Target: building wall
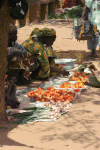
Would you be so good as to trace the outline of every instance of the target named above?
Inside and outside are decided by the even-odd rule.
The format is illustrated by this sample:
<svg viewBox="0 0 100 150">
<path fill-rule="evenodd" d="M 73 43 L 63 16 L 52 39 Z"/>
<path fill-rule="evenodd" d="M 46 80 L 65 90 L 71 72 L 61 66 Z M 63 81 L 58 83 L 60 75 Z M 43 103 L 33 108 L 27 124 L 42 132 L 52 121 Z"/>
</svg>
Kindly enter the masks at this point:
<svg viewBox="0 0 100 150">
<path fill-rule="evenodd" d="M 55 12 L 55 6 L 54 2 L 50 2 L 49 4 L 48 2 L 48 14 Z"/>
</svg>

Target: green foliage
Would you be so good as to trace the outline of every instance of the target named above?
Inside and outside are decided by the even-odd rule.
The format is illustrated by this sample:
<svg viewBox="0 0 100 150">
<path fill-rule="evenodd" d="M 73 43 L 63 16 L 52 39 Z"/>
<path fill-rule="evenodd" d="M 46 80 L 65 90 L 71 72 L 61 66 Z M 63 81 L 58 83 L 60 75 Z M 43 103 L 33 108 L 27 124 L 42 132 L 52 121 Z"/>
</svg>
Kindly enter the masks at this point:
<svg viewBox="0 0 100 150">
<path fill-rule="evenodd" d="M 67 15 L 67 11 L 63 13 L 62 12 L 59 16 L 59 19 L 66 19 Z"/>
<path fill-rule="evenodd" d="M 67 16 L 68 19 L 81 18 L 82 16 L 82 12 L 83 8 L 79 6 L 76 8 L 71 9 L 73 10 L 65 11 L 65 12 L 60 14 L 60 15 L 53 13 L 49 14 L 48 19 L 66 19 Z"/>
<path fill-rule="evenodd" d="M 67 13 L 68 11 L 67 16 L 69 19 L 80 18 L 82 17 L 82 12 L 83 8 L 79 6 L 77 8 L 73 8 L 72 10 L 67 11 Z"/>
<path fill-rule="evenodd" d="M 48 17 L 48 19 L 58 19 L 59 15 L 54 13 L 50 13 Z"/>
</svg>

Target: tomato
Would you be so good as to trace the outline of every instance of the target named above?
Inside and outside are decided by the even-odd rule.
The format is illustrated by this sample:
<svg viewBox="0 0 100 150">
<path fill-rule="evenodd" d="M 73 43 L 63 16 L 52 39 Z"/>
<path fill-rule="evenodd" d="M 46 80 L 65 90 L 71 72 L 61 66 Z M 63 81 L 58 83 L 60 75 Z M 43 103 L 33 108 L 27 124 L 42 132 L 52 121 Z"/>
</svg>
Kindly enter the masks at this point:
<svg viewBox="0 0 100 150">
<path fill-rule="evenodd" d="M 9 75 L 5 75 L 5 79 L 7 79 L 7 76 Z"/>
<path fill-rule="evenodd" d="M 44 100 L 46 99 L 41 99 L 42 102 L 46 101 Z"/>
<path fill-rule="evenodd" d="M 74 89 L 75 92 L 79 92 L 81 90 L 77 89 Z"/>
<path fill-rule="evenodd" d="M 32 96 L 29 92 L 27 95 L 28 97 L 32 97 Z"/>
</svg>

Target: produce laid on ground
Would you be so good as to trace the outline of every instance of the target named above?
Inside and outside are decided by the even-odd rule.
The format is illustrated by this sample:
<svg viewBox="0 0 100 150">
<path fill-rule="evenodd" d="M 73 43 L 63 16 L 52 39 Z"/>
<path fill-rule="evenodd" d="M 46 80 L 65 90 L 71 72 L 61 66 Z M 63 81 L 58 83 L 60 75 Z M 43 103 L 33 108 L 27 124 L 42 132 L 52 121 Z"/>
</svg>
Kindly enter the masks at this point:
<svg viewBox="0 0 100 150">
<path fill-rule="evenodd" d="M 73 84 L 74 85 L 70 84 L 72 83 L 66 82 L 60 85 L 60 88 L 67 88 L 65 89 L 70 88 L 76 88 L 76 89 L 80 88 L 84 88 L 84 86 L 83 82 L 79 81 L 78 82 Z"/>
<path fill-rule="evenodd" d="M 49 115 L 49 119 L 53 119 L 59 116 L 59 113 L 61 113 L 69 111 L 70 107 L 71 107 L 71 103 L 70 103 L 75 97 L 75 93 L 73 92 L 68 91 L 64 90 L 58 90 L 54 89 L 54 88 L 52 85 L 51 87 L 46 89 L 46 90 L 41 89 L 40 87 L 37 89 L 33 91 L 31 91 L 26 95 L 29 97 L 31 97 L 37 101 L 40 101 L 45 102 L 43 106 L 46 107 L 50 107 L 51 109 L 51 111 Z"/>
<path fill-rule="evenodd" d="M 55 118 L 59 116 L 59 112 L 60 113 L 62 114 L 67 112 L 67 110 L 68 112 L 71 107 L 71 103 L 67 100 L 65 102 L 61 102 L 60 100 L 56 102 L 55 102 L 52 100 L 49 101 L 51 102 L 47 102 L 43 105 L 46 107 L 50 107 L 51 109 L 51 111 L 49 115 L 50 115 L 49 118 L 51 119 Z"/>
<path fill-rule="evenodd" d="M 64 113 L 68 111 L 69 111 L 69 110 L 71 106 L 71 101 L 76 98 L 77 94 L 77 93 L 81 91 L 81 89 L 85 88 L 84 82 L 88 79 L 88 75 L 87 77 L 84 72 L 82 72 L 76 71 L 78 72 L 74 72 L 76 73 L 70 77 L 70 78 L 68 79 L 72 81 L 67 81 L 67 78 L 66 81 L 64 83 L 60 84 L 59 83 L 59 87 L 60 88 L 56 89 L 52 86 L 51 87 L 47 87 L 45 90 L 39 87 L 39 88 L 33 91 L 31 91 L 26 95 L 29 97 L 33 99 L 34 100 L 44 102 L 44 104 L 42 104 L 46 107 L 50 107 L 51 109 L 51 111 L 49 115 L 49 119 L 52 119 L 59 116 L 59 113 L 63 114 Z M 74 91 L 71 90 L 73 87 Z M 75 81 L 77 82 L 72 82 Z M 69 90 L 70 88 L 70 92 Z"/>
<path fill-rule="evenodd" d="M 50 80 L 50 83 L 48 81 L 48 86 L 44 88 L 44 85 L 34 90 L 27 93 L 27 95 L 30 99 L 30 105 L 32 105 L 29 109 L 31 110 L 26 110 L 26 112 L 25 113 L 20 113 L 18 114 L 19 116 L 16 117 L 16 114 L 12 115 L 8 120 L 11 122 L 15 121 L 16 118 L 17 120 L 20 115 L 20 120 L 20 121 L 25 122 L 26 119 L 26 122 L 33 122 L 37 120 L 40 121 L 44 120 L 45 121 L 54 121 L 58 118 L 63 114 L 69 111 L 71 107 L 71 102 L 76 99 L 77 95 L 84 89 L 86 89 L 86 87 L 84 84 L 84 82 L 88 81 L 88 76 L 86 76 L 85 72 L 80 71 L 76 71 L 69 79 L 69 77 L 65 78 L 59 77 L 59 79 L 53 80 L 54 82 L 51 82 L 52 80 Z M 26 117 L 25 114 L 26 113 L 29 113 L 29 116 Z M 37 103 L 32 103 L 33 100 L 33 102 L 35 101 Z M 36 108 L 36 110 L 32 110 Z M 24 120 L 23 118 L 24 115 Z M 57 83 L 57 87 L 56 85 Z"/>
<path fill-rule="evenodd" d="M 52 85 L 51 87 L 46 89 L 46 90 L 41 89 L 40 87 L 37 89 L 33 91 L 31 91 L 26 95 L 29 97 L 31 97 L 37 101 L 48 102 L 51 100 L 54 100 L 52 101 L 56 102 L 60 100 L 61 102 L 65 102 L 66 100 L 71 101 L 74 99 L 75 95 L 75 93 L 73 92 L 68 91 L 64 90 L 58 90 L 54 89 L 54 88 Z"/>
<path fill-rule="evenodd" d="M 82 72 L 76 71 L 78 72 L 74 72 L 76 73 L 70 77 L 69 80 L 70 81 L 78 81 L 85 82 L 88 78 L 89 77 L 85 75 L 87 74 L 85 73 L 81 71 Z"/>
</svg>

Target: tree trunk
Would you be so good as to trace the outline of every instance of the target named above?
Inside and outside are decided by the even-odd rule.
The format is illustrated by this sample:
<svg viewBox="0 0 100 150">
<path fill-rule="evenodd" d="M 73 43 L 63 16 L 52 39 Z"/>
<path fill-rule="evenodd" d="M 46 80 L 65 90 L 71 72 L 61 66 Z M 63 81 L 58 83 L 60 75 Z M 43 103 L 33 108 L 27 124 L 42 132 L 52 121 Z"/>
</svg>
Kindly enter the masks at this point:
<svg viewBox="0 0 100 150">
<path fill-rule="evenodd" d="M 3 5 L 0 10 L 0 121 L 6 121 L 7 119 L 5 105 L 5 76 L 6 72 L 7 60 L 7 51 L 8 41 L 9 25 L 10 13 L 9 15 L 10 10 L 9 12 L 9 7 L 8 0 L 5 0 L 4 4 Z"/>
</svg>

